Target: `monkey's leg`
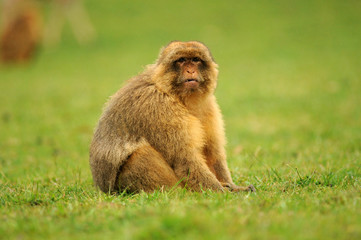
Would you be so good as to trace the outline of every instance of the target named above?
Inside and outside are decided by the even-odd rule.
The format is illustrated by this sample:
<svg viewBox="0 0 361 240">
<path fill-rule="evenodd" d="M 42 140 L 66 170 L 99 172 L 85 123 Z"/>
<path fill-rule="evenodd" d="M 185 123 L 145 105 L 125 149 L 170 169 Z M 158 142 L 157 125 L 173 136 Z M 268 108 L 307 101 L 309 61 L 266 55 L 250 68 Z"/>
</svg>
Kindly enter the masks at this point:
<svg viewBox="0 0 361 240">
<path fill-rule="evenodd" d="M 118 178 L 117 182 L 120 191 L 124 190 L 128 190 L 132 192 L 138 192 L 142 190 L 148 192 L 165 187 L 166 188 L 170 188 L 177 184 L 178 180 L 170 166 L 166 162 L 162 156 L 150 146 L 146 146 L 139 149 L 134 152 L 129 158 L 125 164 L 121 167 Z"/>
</svg>

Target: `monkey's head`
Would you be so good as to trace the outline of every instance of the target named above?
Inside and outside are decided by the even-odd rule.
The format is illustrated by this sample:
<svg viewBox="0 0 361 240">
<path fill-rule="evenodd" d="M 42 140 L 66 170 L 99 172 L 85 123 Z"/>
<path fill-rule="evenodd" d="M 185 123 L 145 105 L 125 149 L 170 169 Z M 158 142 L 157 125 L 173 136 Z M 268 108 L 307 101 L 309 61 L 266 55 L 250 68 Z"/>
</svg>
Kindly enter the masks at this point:
<svg viewBox="0 0 361 240">
<path fill-rule="evenodd" d="M 209 49 L 202 43 L 195 41 L 185 42 L 175 41 L 162 48 L 158 59 L 155 65 L 154 64 L 155 70 L 154 79 L 157 84 L 169 91 L 179 96 L 187 97 L 187 96 L 195 94 L 204 94 L 213 92 L 216 86 L 218 72 L 217 68 L 218 66 L 214 61 Z"/>
</svg>

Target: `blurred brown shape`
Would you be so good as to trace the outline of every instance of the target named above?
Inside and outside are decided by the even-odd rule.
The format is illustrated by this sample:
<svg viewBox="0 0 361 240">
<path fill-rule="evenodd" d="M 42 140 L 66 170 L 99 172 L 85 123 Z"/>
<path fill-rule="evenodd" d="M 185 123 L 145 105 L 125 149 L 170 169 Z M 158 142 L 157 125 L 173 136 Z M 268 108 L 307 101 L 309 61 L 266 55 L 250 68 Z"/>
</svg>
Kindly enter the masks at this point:
<svg viewBox="0 0 361 240">
<path fill-rule="evenodd" d="M 61 38 L 62 30 L 66 22 L 69 22 L 69 24 L 75 37 L 79 44 L 85 44 L 90 42 L 94 40 L 96 36 L 95 30 L 90 20 L 86 10 L 84 6 L 83 0 L 52 0 L 51 5 L 49 17 L 45 28 L 44 35 L 44 42 L 45 46 L 55 46 L 60 42 Z"/>
<path fill-rule="evenodd" d="M 14 63 L 27 62 L 33 57 L 40 42 L 41 24 L 41 18 L 37 6 L 32 1 L 26 0 L 7 0 L 3 2 L 2 21 L 2 32 L 0 42 L 0 53 L 1 61 L 5 63 Z"/>
<path fill-rule="evenodd" d="M 236 146 L 233 150 L 233 155 L 235 156 L 240 155 L 243 150 L 243 146 L 239 144 L 239 145 Z"/>
</svg>

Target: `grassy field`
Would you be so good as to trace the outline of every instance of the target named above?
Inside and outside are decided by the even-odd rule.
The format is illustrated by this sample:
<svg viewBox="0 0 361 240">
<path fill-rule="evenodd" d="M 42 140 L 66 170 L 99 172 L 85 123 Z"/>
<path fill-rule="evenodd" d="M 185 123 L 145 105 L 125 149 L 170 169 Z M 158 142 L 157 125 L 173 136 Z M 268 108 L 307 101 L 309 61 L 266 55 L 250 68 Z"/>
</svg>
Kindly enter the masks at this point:
<svg viewBox="0 0 361 240">
<path fill-rule="evenodd" d="M 102 1 L 88 0 L 86 5 L 98 35 L 96 42 L 79 47 L 67 25 L 61 44 L 56 48 L 42 49 L 34 62 L 26 66 L 0 67 L 0 239 L 292 239 L 361 239 L 361 1 L 236 1 L 175 1 L 170 6 L 168 1 Z M 224 115 L 226 125 L 228 162 L 235 182 L 241 185 L 254 184 L 258 193 L 220 194 L 212 192 L 194 193 L 179 189 L 167 192 L 144 193 L 133 195 L 105 195 L 94 188 L 88 162 L 88 149 L 92 134 L 104 103 L 128 78 L 142 71 L 143 67 L 155 60 L 161 46 L 174 39 L 203 41 L 209 46 L 220 68 L 219 82 L 216 94 Z"/>
</svg>

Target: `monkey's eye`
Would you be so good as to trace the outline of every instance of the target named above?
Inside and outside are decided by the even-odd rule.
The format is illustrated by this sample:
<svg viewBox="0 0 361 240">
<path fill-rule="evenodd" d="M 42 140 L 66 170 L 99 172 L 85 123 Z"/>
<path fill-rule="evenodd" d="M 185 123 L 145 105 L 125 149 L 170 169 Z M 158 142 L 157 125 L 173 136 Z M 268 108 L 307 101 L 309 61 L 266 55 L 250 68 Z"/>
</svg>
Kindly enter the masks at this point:
<svg viewBox="0 0 361 240">
<path fill-rule="evenodd" d="M 200 62 L 202 60 L 200 58 L 196 57 L 192 58 L 192 61 L 195 62 Z"/>
<path fill-rule="evenodd" d="M 179 58 L 176 62 L 177 62 L 181 63 L 186 61 L 187 60 L 183 57 Z"/>
</svg>

